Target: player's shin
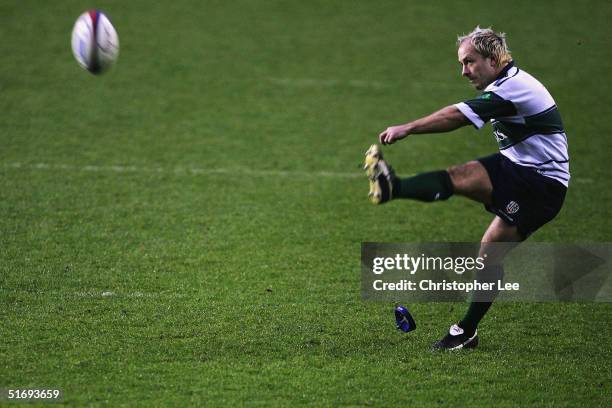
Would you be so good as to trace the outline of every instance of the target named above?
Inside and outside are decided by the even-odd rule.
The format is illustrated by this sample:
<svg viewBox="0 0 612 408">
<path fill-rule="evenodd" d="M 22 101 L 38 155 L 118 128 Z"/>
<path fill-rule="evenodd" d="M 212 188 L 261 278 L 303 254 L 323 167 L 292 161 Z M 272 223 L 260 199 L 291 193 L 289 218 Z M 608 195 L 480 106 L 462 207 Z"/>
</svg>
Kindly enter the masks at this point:
<svg viewBox="0 0 612 408">
<path fill-rule="evenodd" d="M 479 323 L 488 311 L 499 291 L 498 284 L 503 278 L 504 272 L 502 264 L 496 264 L 487 266 L 476 274 L 476 280 L 481 283 L 486 283 L 491 284 L 492 290 L 479 290 L 474 292 L 468 310 L 462 320 L 460 321 L 459 325 L 467 334 L 474 333 L 477 328 Z"/>
<path fill-rule="evenodd" d="M 441 200 L 445 200 L 453 195 L 453 185 L 449 173 L 445 170 L 441 170 L 418 174 L 415 176 L 398 180 L 395 187 L 394 198 L 398 198 L 413 199 L 427 202 L 431 202 Z"/>
</svg>

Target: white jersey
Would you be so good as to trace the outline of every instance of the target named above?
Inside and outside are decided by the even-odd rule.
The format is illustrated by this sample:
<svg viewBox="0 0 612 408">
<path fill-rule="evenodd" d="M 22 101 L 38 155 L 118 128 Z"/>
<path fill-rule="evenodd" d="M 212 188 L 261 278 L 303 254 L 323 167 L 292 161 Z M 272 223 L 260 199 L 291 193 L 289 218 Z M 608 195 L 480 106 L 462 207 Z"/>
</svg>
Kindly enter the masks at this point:
<svg viewBox="0 0 612 408">
<path fill-rule="evenodd" d="M 511 62 L 502 71 L 495 81 L 488 86 L 478 98 L 454 105 L 479 129 L 489 120 L 492 124 L 494 133 L 501 153 L 516 164 L 537 169 L 538 173 L 557 180 L 567 187 L 570 179 L 567 140 L 560 114 L 553 98 L 544 86 L 536 79 L 526 72 L 519 69 Z"/>
</svg>

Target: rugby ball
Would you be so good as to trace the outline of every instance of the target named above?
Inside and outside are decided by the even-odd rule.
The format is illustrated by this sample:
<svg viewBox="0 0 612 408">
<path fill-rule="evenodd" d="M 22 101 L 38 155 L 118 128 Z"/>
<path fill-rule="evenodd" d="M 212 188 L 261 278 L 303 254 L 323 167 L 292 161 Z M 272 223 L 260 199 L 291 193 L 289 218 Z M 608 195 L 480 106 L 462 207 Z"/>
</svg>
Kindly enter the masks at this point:
<svg viewBox="0 0 612 408">
<path fill-rule="evenodd" d="M 80 15 L 75 23 L 72 31 L 71 42 L 73 54 L 80 66 L 85 69 L 94 74 L 101 74 L 108 70 L 117 60 L 119 53 L 119 40 L 117 32 L 111 22 L 105 14 L 98 10 L 90 10 Z"/>
</svg>

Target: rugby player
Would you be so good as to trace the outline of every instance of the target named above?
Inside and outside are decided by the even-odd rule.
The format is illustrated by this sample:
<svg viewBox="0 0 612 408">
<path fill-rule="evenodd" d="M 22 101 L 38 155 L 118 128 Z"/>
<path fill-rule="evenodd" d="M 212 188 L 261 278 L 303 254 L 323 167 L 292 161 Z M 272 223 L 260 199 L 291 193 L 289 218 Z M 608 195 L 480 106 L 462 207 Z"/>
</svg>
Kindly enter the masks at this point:
<svg viewBox="0 0 612 408">
<path fill-rule="evenodd" d="M 477 98 L 445 107 L 427 116 L 401 125 L 389 127 L 379 134 L 380 144 L 390 145 L 411 135 L 448 132 L 470 124 L 479 129 L 491 121 L 494 135 L 499 146 L 499 153 L 441 170 L 422 173 L 410 178 L 399 178 L 385 161 L 378 145 L 372 145 L 366 154 L 365 166 L 370 182 L 370 199 L 375 205 L 398 199 L 413 199 L 426 202 L 446 200 L 453 195 L 460 195 L 484 204 L 485 209 L 495 215 L 481 239 L 481 255 L 487 251 L 487 244 L 499 242 L 514 243 L 489 258 L 485 268 L 477 276 L 480 280 L 495 282 L 503 276 L 502 260 L 512 246 L 516 245 L 557 215 L 563 204 L 570 177 L 567 141 L 559 111 L 551 95 L 539 81 L 516 65 L 511 56 L 504 34 L 478 27 L 470 33 L 457 39 L 458 58 L 462 68 L 461 73 L 480 94 Z M 433 346 L 437 349 L 472 348 L 478 346 L 477 326 L 490 307 L 496 294 L 486 294 L 475 292 L 465 315 L 457 324 L 453 324 L 446 335 Z"/>
</svg>

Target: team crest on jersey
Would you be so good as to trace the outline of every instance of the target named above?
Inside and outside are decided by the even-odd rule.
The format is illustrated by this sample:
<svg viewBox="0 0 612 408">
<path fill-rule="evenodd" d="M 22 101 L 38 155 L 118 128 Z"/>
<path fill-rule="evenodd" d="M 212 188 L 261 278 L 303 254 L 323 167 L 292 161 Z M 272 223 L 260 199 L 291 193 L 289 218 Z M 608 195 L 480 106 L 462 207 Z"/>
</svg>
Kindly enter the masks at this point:
<svg viewBox="0 0 612 408">
<path fill-rule="evenodd" d="M 518 203 L 514 201 L 510 201 L 507 205 L 506 208 L 506 212 L 509 214 L 513 214 L 519 211 L 520 207 Z"/>
<path fill-rule="evenodd" d="M 498 143 L 505 142 L 508 138 L 508 136 L 498 130 L 494 130 L 494 132 L 493 132 L 496 139 Z"/>
</svg>

